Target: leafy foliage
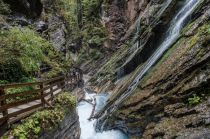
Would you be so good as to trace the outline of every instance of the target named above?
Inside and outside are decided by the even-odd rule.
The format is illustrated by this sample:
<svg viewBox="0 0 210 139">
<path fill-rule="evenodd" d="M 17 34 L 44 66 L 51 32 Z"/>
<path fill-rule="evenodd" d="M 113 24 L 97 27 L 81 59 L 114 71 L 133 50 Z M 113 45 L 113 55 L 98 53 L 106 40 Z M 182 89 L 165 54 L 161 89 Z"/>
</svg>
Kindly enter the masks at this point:
<svg viewBox="0 0 210 139">
<path fill-rule="evenodd" d="M 188 98 L 188 101 L 190 105 L 195 105 L 200 103 L 201 102 L 201 98 L 195 94 L 193 94 L 193 97 Z"/>
<path fill-rule="evenodd" d="M 55 8 L 65 20 L 67 24 L 68 34 L 70 36 L 69 38 L 72 42 L 78 39 L 79 38 L 81 38 L 81 32 L 79 28 L 78 29 L 77 16 L 77 5 L 76 0 L 56 0 L 55 3 Z"/>
<path fill-rule="evenodd" d="M 84 44 L 91 47 L 98 47 L 102 45 L 103 43 L 107 38 L 107 34 L 108 34 L 106 30 L 100 23 L 96 24 L 93 24 L 89 23 L 85 25 L 83 29 L 83 36 Z"/>
<path fill-rule="evenodd" d="M 74 96 L 70 95 L 69 94 L 68 92 L 64 92 L 60 94 L 55 98 L 54 103 L 56 104 L 54 105 L 65 106 L 68 108 L 71 108 L 76 106 L 76 98 Z"/>
<path fill-rule="evenodd" d="M 106 30 L 101 23 L 99 14 L 100 12 L 100 6 L 102 2 L 102 0 L 56 0 L 55 5 L 59 12 L 64 18 L 67 24 L 69 40 L 70 43 L 76 45 L 81 39 L 83 42 L 83 46 L 90 47 L 98 47 L 102 45 L 103 43 L 107 38 L 107 32 Z M 80 5 L 82 6 L 82 10 L 80 9 Z M 82 17 L 80 17 L 79 16 L 81 12 Z M 82 24 L 82 27 L 79 26 L 79 24 Z M 80 22 L 79 18 L 82 18 Z M 81 54 L 84 51 L 80 51 Z M 78 23 L 81 22 L 83 23 Z"/>
<path fill-rule="evenodd" d="M 35 73 L 39 71 L 41 63 L 47 63 L 48 65 L 52 65 L 52 67 L 58 67 L 60 66 L 56 61 L 55 59 L 60 59 L 58 55 L 51 44 L 46 40 L 42 38 L 36 33 L 32 30 L 28 28 L 20 28 L 14 27 L 8 30 L 1 30 L 0 35 L 0 43 L 1 41 L 0 48 L 1 46 L 0 53 L 0 70 L 2 74 L 0 74 L 0 78 L 11 82 L 18 81 L 23 77 L 26 76 L 26 77 L 34 75 Z M 51 61 L 54 59 L 53 63 Z"/>
<path fill-rule="evenodd" d="M 100 8 L 101 4 L 103 1 L 104 0 L 82 0 L 83 13 L 84 19 L 83 17 L 83 22 L 90 21 L 94 22 L 99 19 Z"/>
</svg>

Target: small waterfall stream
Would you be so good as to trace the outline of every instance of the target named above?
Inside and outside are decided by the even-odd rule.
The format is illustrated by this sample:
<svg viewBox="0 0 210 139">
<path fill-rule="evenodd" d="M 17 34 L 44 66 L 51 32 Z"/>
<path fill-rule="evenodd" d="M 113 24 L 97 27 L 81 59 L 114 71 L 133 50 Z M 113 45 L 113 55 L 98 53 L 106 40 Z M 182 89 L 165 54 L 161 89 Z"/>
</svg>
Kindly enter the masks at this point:
<svg viewBox="0 0 210 139">
<path fill-rule="evenodd" d="M 123 94 L 123 95 L 120 96 L 108 109 L 103 112 L 103 114 L 98 121 L 99 126 L 101 124 L 103 124 L 99 127 L 101 131 L 102 130 L 103 130 L 104 125 L 106 122 L 106 115 L 110 115 L 112 112 L 116 110 L 123 100 L 125 100 L 133 91 L 137 86 L 139 82 L 153 65 L 159 60 L 166 50 L 170 48 L 172 45 L 178 38 L 180 34 L 180 32 L 184 25 L 186 20 L 199 3 L 201 1 L 199 0 L 186 0 L 183 6 L 180 10 L 175 16 L 171 22 L 170 26 L 166 34 L 166 36 L 163 42 L 162 43 L 149 59 L 146 61 L 142 69 L 140 70 L 138 75 L 134 80 Z M 103 121 L 103 123 L 99 123 L 102 121 Z"/>
<path fill-rule="evenodd" d="M 79 117 L 80 124 L 81 130 L 81 135 L 80 139 L 128 139 L 128 137 L 120 131 L 118 130 L 105 131 L 100 133 L 97 133 L 95 130 L 95 126 L 96 120 L 93 120 L 89 121 L 88 119 L 91 114 L 93 107 L 92 105 L 84 101 L 83 101 L 79 103 L 77 108 Z M 97 95 L 94 93 L 90 93 L 86 92 L 85 97 L 86 100 L 96 98 L 96 112 L 98 111 L 104 106 L 109 94 L 103 94 Z"/>
</svg>

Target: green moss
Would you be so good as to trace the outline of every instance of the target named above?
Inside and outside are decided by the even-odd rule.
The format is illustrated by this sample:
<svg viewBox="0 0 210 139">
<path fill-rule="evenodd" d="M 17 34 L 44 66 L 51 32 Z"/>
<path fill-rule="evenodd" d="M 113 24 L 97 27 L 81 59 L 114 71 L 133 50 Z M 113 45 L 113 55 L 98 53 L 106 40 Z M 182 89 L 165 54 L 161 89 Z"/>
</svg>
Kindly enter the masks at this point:
<svg viewBox="0 0 210 139">
<path fill-rule="evenodd" d="M 195 94 L 193 94 L 193 96 L 188 98 L 188 102 L 192 107 L 192 105 L 196 105 L 200 103 L 201 101 L 201 97 Z"/>
<path fill-rule="evenodd" d="M 57 53 L 54 49 L 51 43 L 50 43 L 46 40 L 40 37 L 39 35 L 29 28 L 18 28 L 14 27 L 8 30 L 1 30 L 0 35 L 0 43 L 1 41 L 0 48 L 1 46 L 0 53 L 0 65 L 1 63 L 0 70 L 1 72 L 0 77 L 2 80 L 6 80 L 12 82 L 19 82 L 22 77 L 28 77 L 32 76 L 40 70 L 40 64 L 44 63 L 50 66 L 54 69 L 60 67 L 59 60 L 63 59 Z"/>
<path fill-rule="evenodd" d="M 21 139 L 34 138 L 32 139 L 39 138 L 39 137 L 43 131 L 50 131 L 58 127 L 59 125 L 63 120 L 65 116 L 69 111 L 69 109 L 75 108 L 76 103 L 76 99 L 68 93 L 66 92 L 59 94 L 55 99 L 54 104 L 54 108 L 49 110 L 45 110 L 39 111 L 30 116 L 21 122 L 21 124 L 16 124 L 18 125 L 13 126 L 12 130 L 6 135 L 3 136 L 4 139 L 8 138 L 8 136 L 12 136 L 19 139 Z"/>
</svg>

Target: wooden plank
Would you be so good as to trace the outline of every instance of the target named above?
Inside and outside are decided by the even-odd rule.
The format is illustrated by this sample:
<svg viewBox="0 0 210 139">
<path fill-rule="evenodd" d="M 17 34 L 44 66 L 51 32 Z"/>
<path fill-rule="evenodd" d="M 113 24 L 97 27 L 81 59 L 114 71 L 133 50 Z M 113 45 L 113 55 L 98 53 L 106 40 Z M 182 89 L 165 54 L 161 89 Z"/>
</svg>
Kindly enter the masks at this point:
<svg viewBox="0 0 210 139">
<path fill-rule="evenodd" d="M 3 110 L 15 107 L 21 105 L 34 101 L 42 98 L 42 96 L 40 95 L 38 96 L 36 96 L 32 98 L 26 99 L 28 100 L 23 100 L 11 103 L 4 105 L 0 107 L 0 111 L 4 111 Z"/>
<path fill-rule="evenodd" d="M 41 100 L 43 106 L 43 108 L 45 104 L 44 97 L 44 91 L 42 91 L 40 92 Z M 43 82 L 40 86 L 40 89 L 43 90 L 44 86 Z"/>
<path fill-rule="evenodd" d="M 8 116 L 9 118 L 14 117 L 20 114 L 24 113 L 28 111 L 30 111 L 37 108 L 42 107 L 42 106 L 41 102 L 40 104 L 34 105 L 30 107 L 23 109 L 19 111 L 8 114 Z"/>
<path fill-rule="evenodd" d="M 49 84 L 49 86 L 45 87 L 44 90 L 45 91 L 59 84 L 61 81 L 59 81 L 52 84 Z"/>
<path fill-rule="evenodd" d="M 1 118 L 0 117 L 0 121 L 4 120 L 8 118 L 15 117 L 18 115 L 19 115 L 28 111 L 30 111 L 37 108 L 42 107 L 42 106 L 41 102 L 40 104 L 34 105 L 24 109 L 22 109 L 18 111 L 8 114 Z"/>
<path fill-rule="evenodd" d="M 31 83 L 17 83 L 2 85 L 0 85 L 0 88 L 6 88 L 4 89 L 12 88 L 16 88 L 26 86 L 30 86 L 39 85 L 43 82 L 33 82 Z"/>
<path fill-rule="evenodd" d="M 51 79 L 43 81 L 44 84 L 48 84 L 55 81 L 60 80 L 65 78 L 65 76 L 61 76 Z"/>
<path fill-rule="evenodd" d="M 12 123 L 13 123 L 25 118 L 29 116 L 35 112 L 39 110 L 43 109 L 43 107 L 39 107 L 30 111 L 28 111 L 24 113 L 20 114 L 15 117 L 10 118 L 8 122 L 10 126 Z"/>
<path fill-rule="evenodd" d="M 52 93 L 50 92 L 46 93 L 43 93 L 42 95 L 42 93 L 39 95 L 32 98 L 26 99 L 28 100 L 23 100 L 16 102 L 11 103 L 4 105 L 3 104 L 0 108 L 0 111 L 2 111 L 6 109 L 7 109 L 21 105 L 26 104 L 24 103 L 28 103 L 34 101 L 38 99 L 41 99 L 46 96 Z M 52 90 L 52 92 L 54 92 L 58 90 L 63 88 L 65 85 L 64 85 L 60 87 L 59 86 L 55 89 Z M 41 90 L 43 90 L 42 88 Z"/>
<path fill-rule="evenodd" d="M 60 89 L 62 89 L 59 85 L 57 88 L 53 89 L 52 90 L 53 93 Z"/>
<path fill-rule="evenodd" d="M 0 96 L 5 95 L 5 91 L 4 88 L 0 88 Z M 8 109 L 7 108 L 2 111 L 3 117 L 8 114 Z M 5 99 L 1 101 L 0 102 L 0 107 L 4 106 L 6 103 L 6 99 Z M 6 128 L 8 125 L 8 118 L 4 118 L 6 119 L 1 123 L 5 123 Z"/>
<path fill-rule="evenodd" d="M 37 89 L 33 90 L 20 92 L 13 94 L 7 94 L 3 96 L 0 96 L 0 101 L 6 99 L 10 98 L 14 98 L 26 95 L 31 95 L 37 93 L 41 91 L 41 89 Z"/>
</svg>

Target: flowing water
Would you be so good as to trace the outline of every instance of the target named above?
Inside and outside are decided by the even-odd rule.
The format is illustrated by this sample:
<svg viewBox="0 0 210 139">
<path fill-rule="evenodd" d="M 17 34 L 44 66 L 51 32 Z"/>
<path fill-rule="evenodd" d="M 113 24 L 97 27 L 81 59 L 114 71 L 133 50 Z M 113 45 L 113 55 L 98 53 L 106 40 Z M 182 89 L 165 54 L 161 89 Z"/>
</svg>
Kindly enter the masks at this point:
<svg viewBox="0 0 210 139">
<path fill-rule="evenodd" d="M 131 54 L 127 59 L 123 65 L 117 70 L 117 79 L 119 79 L 125 75 L 124 71 L 124 67 L 126 64 L 127 63 L 133 59 L 133 58 L 140 49 L 141 51 L 144 45 L 141 44 L 140 33 L 141 35 L 141 17 L 140 15 L 136 21 L 135 25 L 134 34 L 131 40 L 132 47 L 128 50 Z M 163 3 L 162 7 L 157 13 L 156 19 L 150 24 L 154 24 L 154 22 L 158 22 L 157 19 L 158 21 L 160 17 L 167 8 L 171 4 L 172 0 L 167 0 Z"/>
<path fill-rule="evenodd" d="M 108 115 L 115 111 L 121 102 L 127 98 L 133 91 L 137 86 L 139 82 L 153 65 L 159 60 L 166 50 L 170 48 L 172 45 L 178 38 L 180 34 L 180 32 L 184 25 L 186 20 L 199 3 L 200 0 L 186 0 L 186 1 L 183 6 L 180 10 L 175 16 L 172 21 L 168 30 L 166 34 L 166 37 L 162 43 L 149 59 L 145 62 L 145 64 L 141 70 L 138 75 L 124 93 L 118 98 L 116 102 L 107 109 L 101 117 L 103 123 L 101 126 L 101 130 L 103 130 L 103 127 L 106 122 L 106 115 Z"/>
<path fill-rule="evenodd" d="M 77 108 L 79 117 L 80 124 L 81 130 L 81 135 L 80 139 L 128 139 L 128 137 L 120 131 L 118 130 L 105 131 L 100 133 L 96 133 L 95 128 L 95 126 L 96 120 L 89 121 L 88 118 L 90 117 L 93 107 L 94 106 L 84 101 L 83 101 L 79 103 Z M 86 93 L 86 100 L 89 99 L 93 99 L 95 96 L 96 100 L 96 111 L 100 110 L 104 105 L 108 97 L 108 94 L 103 94 L 97 95 L 93 93 L 90 94 Z"/>
</svg>

